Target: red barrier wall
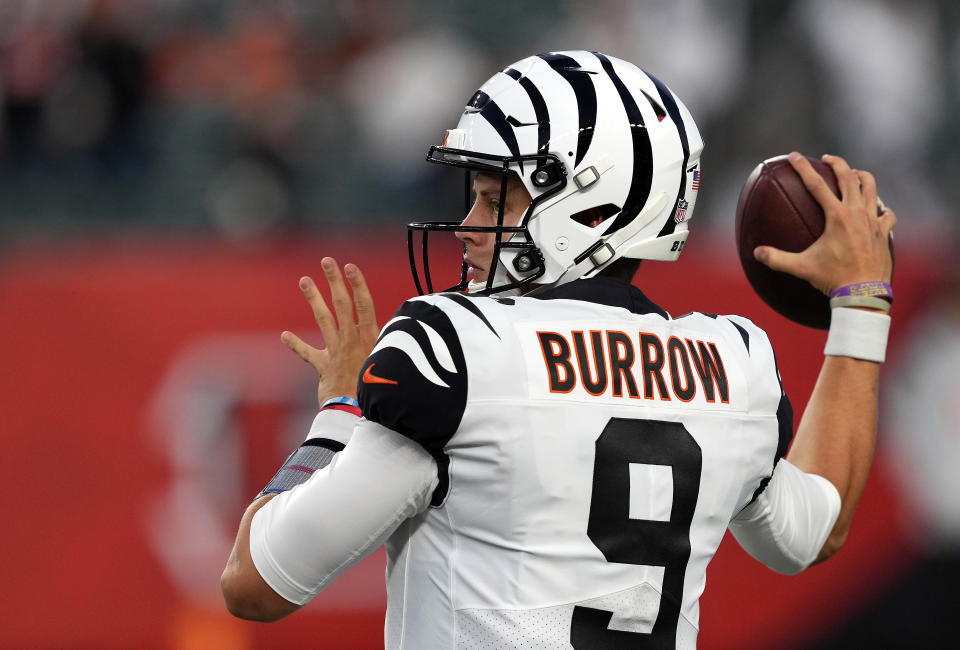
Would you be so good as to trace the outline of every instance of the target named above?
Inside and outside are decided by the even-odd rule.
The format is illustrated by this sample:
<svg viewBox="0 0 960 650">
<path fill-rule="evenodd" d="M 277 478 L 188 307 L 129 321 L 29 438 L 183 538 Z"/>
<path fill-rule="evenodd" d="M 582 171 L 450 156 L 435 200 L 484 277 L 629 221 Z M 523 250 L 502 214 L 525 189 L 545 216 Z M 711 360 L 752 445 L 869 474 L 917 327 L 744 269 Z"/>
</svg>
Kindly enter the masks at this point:
<svg viewBox="0 0 960 650">
<path fill-rule="evenodd" d="M 249 248 L 194 241 L 86 243 L 7 251 L 0 261 L 0 442 L 0 471 L 6 483 L 0 503 L 4 531 L 0 539 L 0 581 L 5 593 L 0 623 L 0 647 L 267 648 L 299 640 L 339 648 L 381 647 L 384 596 L 382 551 L 349 572 L 340 582 L 291 619 L 269 626 L 234 621 L 222 610 L 217 581 L 242 509 L 304 433 L 316 397 L 311 371 L 279 343 L 279 331 L 290 328 L 317 343 L 313 319 L 296 286 L 301 273 L 318 273 L 322 253 L 360 264 L 373 290 L 381 324 L 413 289 L 400 235 L 387 240 L 356 237 L 268 243 Z M 905 558 L 896 497 L 882 459 L 876 465 L 847 548 L 835 559 L 796 578 L 781 578 L 752 561 L 728 538 L 711 567 L 701 618 L 701 646 L 708 648 L 798 647 L 856 607 L 861 594 L 891 578 Z M 760 303 L 743 279 L 726 242 L 695 238 L 679 264 L 646 263 L 638 279 L 650 297 L 675 314 L 693 310 L 746 314 L 767 329 L 778 352 L 780 370 L 799 415 L 819 369 L 824 334 L 785 322 Z M 899 251 L 894 346 L 935 271 L 919 250 Z"/>
</svg>

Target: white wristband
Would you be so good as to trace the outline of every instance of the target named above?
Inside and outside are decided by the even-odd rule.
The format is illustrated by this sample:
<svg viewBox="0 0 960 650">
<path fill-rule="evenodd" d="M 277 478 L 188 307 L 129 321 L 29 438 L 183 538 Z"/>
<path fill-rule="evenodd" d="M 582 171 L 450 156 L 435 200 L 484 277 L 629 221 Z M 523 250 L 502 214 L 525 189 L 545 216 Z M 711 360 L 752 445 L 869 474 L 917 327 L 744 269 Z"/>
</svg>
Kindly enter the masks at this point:
<svg viewBox="0 0 960 650">
<path fill-rule="evenodd" d="M 839 307 L 832 309 L 830 326 L 824 354 L 830 356 L 843 356 L 881 363 L 885 360 L 885 353 L 891 319 L 889 315 L 860 309 Z"/>
</svg>

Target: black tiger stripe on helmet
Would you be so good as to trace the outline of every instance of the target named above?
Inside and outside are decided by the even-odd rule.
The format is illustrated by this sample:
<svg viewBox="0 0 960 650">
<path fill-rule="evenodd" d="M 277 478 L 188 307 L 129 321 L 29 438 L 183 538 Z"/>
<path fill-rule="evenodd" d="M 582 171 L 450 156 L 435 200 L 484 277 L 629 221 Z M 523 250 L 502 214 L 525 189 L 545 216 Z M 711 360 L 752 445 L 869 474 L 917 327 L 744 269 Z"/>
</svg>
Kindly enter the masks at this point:
<svg viewBox="0 0 960 650">
<path fill-rule="evenodd" d="M 467 110 L 474 109 L 493 127 L 503 140 L 513 156 L 520 156 L 520 151 L 516 136 L 504 113 L 494 100 L 485 92 L 478 90 L 467 104 Z"/>
<path fill-rule="evenodd" d="M 539 56 L 555 71 L 569 83 L 575 94 L 579 119 L 577 144 L 574 167 L 578 167 L 588 151 L 592 142 L 596 126 L 597 110 L 597 97 L 591 72 L 584 70 L 576 60 L 560 53 L 548 53 Z"/>
<path fill-rule="evenodd" d="M 617 91 L 623 104 L 624 110 L 627 116 L 633 147 L 632 179 L 624 202 L 620 212 L 604 232 L 609 235 L 621 229 L 637 216 L 647 201 L 651 185 L 653 169 L 653 155 L 650 140 L 642 114 L 635 99 L 616 72 L 610 59 L 601 53 L 594 52 Z"/>
<path fill-rule="evenodd" d="M 513 68 L 508 68 L 503 72 L 520 84 L 527 94 L 534 111 L 536 117 L 538 129 L 538 140 L 537 151 L 546 151 L 550 140 L 550 136 L 551 132 L 549 115 L 546 103 L 542 95 L 534 83 L 529 79 L 523 76 L 520 72 Z"/>
</svg>

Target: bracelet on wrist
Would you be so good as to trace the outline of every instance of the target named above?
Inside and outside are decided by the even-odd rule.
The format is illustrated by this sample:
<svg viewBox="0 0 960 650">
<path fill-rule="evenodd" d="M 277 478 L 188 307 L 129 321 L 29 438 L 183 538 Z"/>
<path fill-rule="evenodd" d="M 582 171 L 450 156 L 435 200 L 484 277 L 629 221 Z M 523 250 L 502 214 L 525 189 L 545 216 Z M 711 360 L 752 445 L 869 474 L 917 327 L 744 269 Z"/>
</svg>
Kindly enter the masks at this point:
<svg viewBox="0 0 960 650">
<path fill-rule="evenodd" d="M 881 281 L 869 281 L 840 286 L 829 293 L 829 301 L 831 309 L 850 307 L 864 307 L 889 312 L 893 299 L 892 287 L 888 283 Z"/>
<path fill-rule="evenodd" d="M 885 312 L 889 312 L 891 307 L 891 302 L 883 298 L 868 296 L 839 296 L 830 299 L 829 303 L 831 309 L 846 307 L 864 307 Z"/>
<path fill-rule="evenodd" d="M 321 406 L 319 410 L 321 413 L 325 410 L 335 410 L 347 412 L 359 416 L 361 415 L 360 405 L 357 399 L 347 396 L 341 396 L 328 399 Z"/>
<path fill-rule="evenodd" d="M 891 285 L 883 281 L 867 281 L 842 286 L 836 288 L 830 292 L 829 297 L 832 301 L 838 298 L 868 298 L 883 299 L 889 303 L 893 303 L 893 293 Z"/>
</svg>

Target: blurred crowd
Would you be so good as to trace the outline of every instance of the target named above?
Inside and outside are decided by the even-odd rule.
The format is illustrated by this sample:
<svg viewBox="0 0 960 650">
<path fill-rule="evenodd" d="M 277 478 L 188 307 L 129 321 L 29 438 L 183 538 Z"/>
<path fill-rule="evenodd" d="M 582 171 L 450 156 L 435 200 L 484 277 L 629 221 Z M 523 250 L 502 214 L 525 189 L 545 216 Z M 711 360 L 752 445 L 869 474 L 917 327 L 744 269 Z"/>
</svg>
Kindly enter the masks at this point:
<svg viewBox="0 0 960 650">
<path fill-rule="evenodd" d="M 0 236 L 27 233 L 66 235 L 120 231 L 202 231 L 239 239 L 279 231 L 456 217 L 458 184 L 443 171 L 420 163 L 428 146 L 455 123 L 464 102 L 490 73 L 527 54 L 556 49 L 597 49 L 636 62 L 665 81 L 684 99 L 699 122 L 707 143 L 704 165 L 708 177 L 698 218 L 715 223 L 729 221 L 742 179 L 760 159 L 791 150 L 844 153 L 857 165 L 876 170 L 883 194 L 921 221 L 943 219 L 960 192 L 952 180 L 960 171 L 960 157 L 952 149 L 960 134 L 960 7 L 951 0 L 676 0 L 477 3 L 411 0 L 1 0 L 0 5 Z"/>
</svg>

